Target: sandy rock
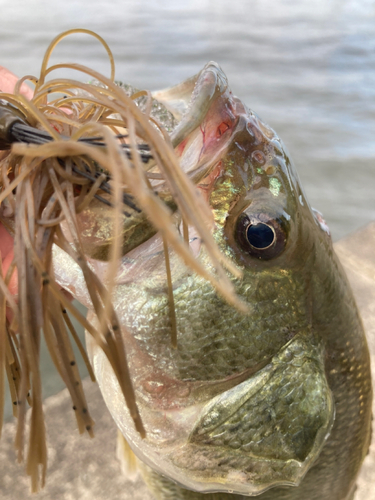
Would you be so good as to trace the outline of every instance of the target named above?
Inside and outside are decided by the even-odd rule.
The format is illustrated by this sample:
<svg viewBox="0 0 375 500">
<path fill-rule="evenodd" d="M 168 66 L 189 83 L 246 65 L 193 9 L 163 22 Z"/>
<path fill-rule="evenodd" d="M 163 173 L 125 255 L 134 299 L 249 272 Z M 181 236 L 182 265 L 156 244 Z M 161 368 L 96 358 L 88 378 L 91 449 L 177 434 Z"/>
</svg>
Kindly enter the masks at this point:
<svg viewBox="0 0 375 500">
<path fill-rule="evenodd" d="M 95 438 L 91 439 L 86 435 L 79 435 L 72 408 L 72 404 L 68 391 L 64 390 L 45 401 L 45 410 L 48 435 L 48 467 L 46 487 L 37 495 L 30 494 L 30 483 L 22 465 L 17 464 L 14 449 L 15 423 L 5 424 L 0 445 L 0 500 L 117 500 L 152 500 L 152 498 L 139 478 L 134 482 L 127 479 L 121 472 L 115 453 L 117 433 L 116 427 L 104 403 L 97 385 L 86 379 L 83 384 L 95 425 Z"/>
</svg>

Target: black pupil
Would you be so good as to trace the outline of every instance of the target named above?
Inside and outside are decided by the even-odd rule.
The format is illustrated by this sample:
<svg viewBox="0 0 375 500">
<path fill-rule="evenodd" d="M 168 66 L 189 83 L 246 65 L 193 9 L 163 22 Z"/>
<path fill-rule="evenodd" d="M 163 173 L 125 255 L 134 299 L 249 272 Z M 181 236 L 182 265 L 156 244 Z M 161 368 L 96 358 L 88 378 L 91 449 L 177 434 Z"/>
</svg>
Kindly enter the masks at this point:
<svg viewBox="0 0 375 500">
<path fill-rule="evenodd" d="M 250 225 L 247 229 L 247 238 L 250 244 L 254 247 L 258 249 L 263 249 L 269 247 L 273 243 L 274 239 L 274 233 L 272 229 L 267 225 L 263 223 L 259 223 L 254 225 Z"/>
</svg>

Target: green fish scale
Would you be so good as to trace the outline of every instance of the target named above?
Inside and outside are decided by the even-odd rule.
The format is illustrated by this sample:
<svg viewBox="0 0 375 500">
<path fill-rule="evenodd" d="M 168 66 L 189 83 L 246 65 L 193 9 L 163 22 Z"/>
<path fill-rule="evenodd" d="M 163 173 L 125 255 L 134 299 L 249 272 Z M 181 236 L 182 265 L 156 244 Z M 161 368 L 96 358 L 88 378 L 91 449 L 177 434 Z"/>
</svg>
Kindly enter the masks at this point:
<svg viewBox="0 0 375 500">
<path fill-rule="evenodd" d="M 305 361 L 298 368 L 291 363 L 282 373 L 283 381 L 286 385 L 280 385 L 280 374 L 277 380 L 270 383 L 260 392 L 245 402 L 241 408 L 224 423 L 216 428 L 212 432 L 202 435 L 194 435 L 192 441 L 212 446 L 226 446 L 247 453 L 251 456 L 285 460 L 293 459 L 304 460 L 308 454 L 314 442 L 316 432 L 323 425 L 320 409 L 325 403 L 325 398 L 322 397 L 319 385 L 321 371 L 311 363 Z M 311 397 L 308 405 L 306 397 L 307 393 Z M 312 400 L 315 404 L 310 407 Z"/>
<path fill-rule="evenodd" d="M 169 306 L 165 292 L 161 293 L 159 289 L 129 287 L 127 292 L 131 300 L 122 299 L 127 303 L 127 320 L 131 329 L 141 348 L 149 354 L 158 368 L 168 369 L 169 374 L 184 380 L 218 380 L 250 368 L 270 358 L 300 329 L 306 325 L 305 300 L 302 291 L 302 283 L 297 284 L 295 279 L 286 272 L 277 274 L 269 274 L 268 278 L 263 275 L 261 280 L 245 275 L 244 281 L 237 285 L 237 292 L 255 306 L 249 315 L 245 315 L 236 311 L 217 296 L 208 283 L 196 276 L 188 276 L 174 291 L 174 296 L 178 336 L 177 350 L 172 349 L 170 343 L 170 329 Z"/>
</svg>

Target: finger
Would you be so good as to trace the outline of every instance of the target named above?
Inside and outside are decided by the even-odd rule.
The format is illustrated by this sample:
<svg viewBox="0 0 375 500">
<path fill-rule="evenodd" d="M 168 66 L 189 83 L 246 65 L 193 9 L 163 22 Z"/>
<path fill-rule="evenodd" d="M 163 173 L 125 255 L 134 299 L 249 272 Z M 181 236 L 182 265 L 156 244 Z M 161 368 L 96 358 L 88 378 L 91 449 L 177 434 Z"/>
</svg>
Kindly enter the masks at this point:
<svg viewBox="0 0 375 500">
<path fill-rule="evenodd" d="M 4 67 L 0 66 L 0 91 L 7 93 L 14 93 L 14 88 L 18 80 L 18 77 Z M 32 99 L 33 95 L 33 90 L 25 84 L 22 84 L 21 89 L 21 94 L 22 94 L 29 99 Z"/>
<path fill-rule="evenodd" d="M 14 239 L 0 222 L 0 252 L 2 263 L 2 267 L 4 275 L 6 274 L 13 260 L 14 254 Z M 7 93 L 13 93 L 15 85 L 18 81 L 18 77 L 4 67 L 0 66 L 0 91 Z M 17 273 L 14 272 L 9 283 L 8 288 L 12 294 L 17 294 L 18 284 Z M 21 93 L 29 99 L 33 98 L 33 92 L 25 83 L 21 87 Z M 2 158 L 2 155 L 0 151 L 0 162 Z"/>
</svg>

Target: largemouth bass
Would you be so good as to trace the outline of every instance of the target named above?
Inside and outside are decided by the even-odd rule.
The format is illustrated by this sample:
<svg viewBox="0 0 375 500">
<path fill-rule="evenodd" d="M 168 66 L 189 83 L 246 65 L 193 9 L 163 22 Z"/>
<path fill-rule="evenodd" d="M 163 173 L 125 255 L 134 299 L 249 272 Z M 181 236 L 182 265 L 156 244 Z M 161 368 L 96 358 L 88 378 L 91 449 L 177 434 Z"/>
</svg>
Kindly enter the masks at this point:
<svg viewBox="0 0 375 500">
<path fill-rule="evenodd" d="M 249 306 L 248 315 L 237 311 L 216 294 L 211 285 L 181 264 L 181 260 L 171 250 L 170 257 L 177 335 L 177 349 L 170 344 L 171 319 L 167 291 L 163 242 L 158 235 L 145 236 L 145 242 L 124 256 L 118 278 L 114 304 L 121 322 L 139 409 L 147 434 L 144 440 L 136 432 L 116 378 L 101 351 L 89 342 L 93 366 L 107 405 L 119 428 L 140 460 L 146 482 L 157 499 L 227 500 L 255 496 L 263 500 L 349 500 L 353 497 L 357 473 L 369 447 L 372 398 L 369 355 L 362 325 L 348 281 L 334 252 L 328 230 L 320 214 L 311 209 L 285 147 L 275 132 L 230 92 L 225 75 L 215 63 L 210 63 L 197 76 L 178 86 L 154 95 L 181 121 L 170 135 L 183 167 L 195 181 L 212 208 L 214 220 L 212 232 L 220 248 L 243 272 L 243 279 L 232 279 L 236 292 Z M 80 271 L 63 254 L 56 251 L 56 275 L 61 285 L 90 307 L 90 303 Z M 190 230 L 190 244 L 204 265 L 210 266 L 202 241 Z M 106 262 L 91 262 L 99 275 L 105 276 Z"/>
</svg>

